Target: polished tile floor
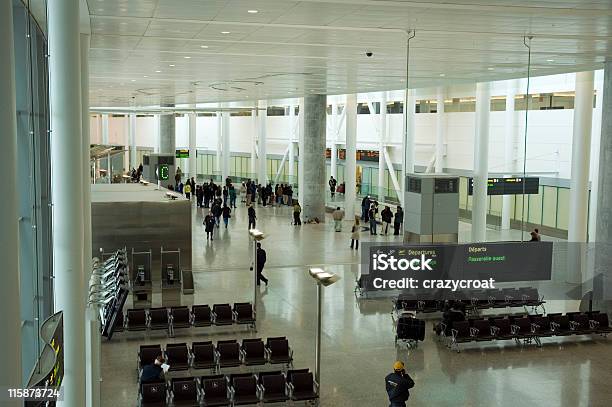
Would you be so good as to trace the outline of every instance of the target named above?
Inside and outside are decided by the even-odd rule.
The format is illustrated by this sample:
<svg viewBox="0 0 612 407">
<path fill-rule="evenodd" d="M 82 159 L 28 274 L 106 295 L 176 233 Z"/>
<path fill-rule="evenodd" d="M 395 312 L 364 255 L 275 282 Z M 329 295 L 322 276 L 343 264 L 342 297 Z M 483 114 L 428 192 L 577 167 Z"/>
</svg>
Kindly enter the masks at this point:
<svg viewBox="0 0 612 407">
<path fill-rule="evenodd" d="M 426 340 L 413 350 L 394 346 L 390 299 L 358 300 L 354 294 L 354 281 L 359 269 L 359 255 L 348 248 L 351 223 L 346 221 L 342 233 L 334 233 L 331 223 L 293 227 L 290 223 L 290 208 L 257 208 L 258 226 L 268 235 L 263 244 L 269 257 L 264 273 L 270 280 L 270 285 L 259 289 L 257 335 L 237 327 L 202 328 L 177 331 L 176 338 L 169 339 L 162 333 L 118 333 L 111 342 L 102 342 L 102 406 L 133 406 L 137 404 L 136 354 L 140 344 L 147 344 L 256 337 L 287 336 L 294 351 L 295 367 L 314 367 L 314 334 L 316 318 L 316 288 L 306 271 L 309 265 L 322 265 L 343 277 L 340 281 L 324 290 L 321 406 L 388 406 L 383 379 L 396 359 L 404 360 L 409 373 L 416 383 L 408 403 L 412 406 L 609 406 L 612 399 L 612 342 L 600 337 L 576 337 L 563 340 L 547 339 L 542 348 L 527 345 L 523 347 L 510 343 L 485 343 L 463 346 L 461 353 L 451 352 L 431 335 L 432 320 L 428 321 Z M 228 230 L 220 229 L 213 242 L 207 242 L 202 227 L 202 210 L 193 210 L 193 242 L 195 295 L 183 297 L 183 304 L 251 301 L 253 296 L 252 272 L 249 272 L 250 252 L 246 221 L 246 209 L 239 207 L 232 216 Z M 577 310 L 578 303 L 574 301 L 554 301 L 547 304 L 547 311 Z M 517 239 L 517 231 L 501 232 L 490 230 L 488 240 Z M 469 225 L 461 224 L 460 240 L 469 238 Z M 392 236 L 375 236 L 378 241 L 394 240 Z M 230 369 L 226 373 L 246 370 Z M 363 233 L 363 241 L 371 237 Z"/>
</svg>

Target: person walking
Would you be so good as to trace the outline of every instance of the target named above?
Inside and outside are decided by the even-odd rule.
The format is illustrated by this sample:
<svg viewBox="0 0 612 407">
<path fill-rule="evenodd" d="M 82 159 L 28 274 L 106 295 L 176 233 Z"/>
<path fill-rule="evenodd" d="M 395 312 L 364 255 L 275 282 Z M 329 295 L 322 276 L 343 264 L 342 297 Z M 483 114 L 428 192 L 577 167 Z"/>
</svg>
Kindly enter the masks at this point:
<svg viewBox="0 0 612 407">
<path fill-rule="evenodd" d="M 371 204 L 370 208 L 368 212 L 368 216 L 370 227 L 370 234 L 373 235 L 377 235 L 376 226 L 377 228 L 376 215 L 376 210 L 374 204 Z"/>
<path fill-rule="evenodd" d="M 388 234 L 388 229 L 390 224 L 391 224 L 393 216 L 392 212 L 389 206 L 385 206 L 385 208 L 381 213 L 381 217 L 383 224 L 383 234 L 386 235 Z"/>
<path fill-rule="evenodd" d="M 302 223 L 301 222 L 300 216 L 301 212 L 301 207 L 297 199 L 293 207 L 293 225 L 295 226 L 299 225 L 300 227 Z"/>
<path fill-rule="evenodd" d="M 334 212 L 333 212 L 332 216 L 334 221 L 335 231 L 337 232 L 341 232 L 342 226 L 342 221 L 344 217 L 344 211 L 339 207 L 338 206 Z"/>
<path fill-rule="evenodd" d="M 229 187 L 228 189 L 230 205 L 229 204 L 230 208 L 236 208 L 236 190 L 232 183 Z"/>
<path fill-rule="evenodd" d="M 207 240 L 214 240 L 213 238 L 213 234 L 215 225 L 215 221 L 214 217 L 210 211 L 209 212 L 204 219 L 203 223 L 205 227 L 205 229 Z"/>
<path fill-rule="evenodd" d="M 331 176 L 329 182 L 328 180 L 329 189 L 330 187 L 331 199 L 333 200 L 335 196 L 337 181 L 338 180 L 335 180 L 333 176 Z"/>
<path fill-rule="evenodd" d="M 360 232 L 359 217 L 355 216 L 355 222 L 352 228 L 351 233 L 351 241 L 350 248 L 353 249 L 358 250 L 359 248 Z"/>
<path fill-rule="evenodd" d="M 397 208 L 396 212 L 394 216 L 394 235 L 397 236 L 400 234 L 400 229 L 403 223 L 404 218 L 404 214 L 403 210 L 401 206 L 397 206 Z"/>
<path fill-rule="evenodd" d="M 240 191 L 241 203 L 245 203 L 246 201 L 246 190 L 247 190 L 246 186 L 244 182 L 242 182 L 240 187 Z"/>
<path fill-rule="evenodd" d="M 223 206 L 226 206 L 227 204 L 229 194 L 227 186 L 223 186 L 222 194 L 223 200 Z"/>
<path fill-rule="evenodd" d="M 262 280 L 268 286 L 268 279 L 262 274 L 264 266 L 266 262 L 266 251 L 261 247 L 261 243 L 258 242 L 257 245 L 256 266 L 257 280 L 257 285 L 259 286 Z"/>
<path fill-rule="evenodd" d="M 398 361 L 393 364 L 394 371 L 385 377 L 385 381 L 386 389 L 390 403 L 390 407 L 406 407 L 406 402 L 410 396 L 409 389 L 413 388 L 415 384 L 413 380 L 405 371 L 404 362 Z"/>
<path fill-rule="evenodd" d="M 255 228 L 256 226 L 256 214 L 255 210 L 252 205 L 249 205 L 248 210 L 248 220 L 249 220 L 248 224 L 248 228 L 249 230 Z"/>
<path fill-rule="evenodd" d="M 363 199 L 361 204 L 362 214 L 361 218 L 364 222 L 368 222 L 369 218 L 368 217 L 368 213 L 370 206 L 370 201 L 369 196 L 365 196 Z"/>
<path fill-rule="evenodd" d="M 222 214 L 222 209 L 221 204 L 219 200 L 216 200 L 214 204 L 213 205 L 211 210 L 214 217 L 215 223 L 218 229 L 220 226 L 220 218 Z"/>
<path fill-rule="evenodd" d="M 184 186 L 184 191 L 186 198 L 186 199 L 190 200 L 191 198 L 191 186 L 190 182 L 186 182 Z"/>
<path fill-rule="evenodd" d="M 229 218 L 231 218 L 231 209 L 226 204 L 222 209 L 222 214 L 224 225 L 227 230 Z"/>
<path fill-rule="evenodd" d="M 203 190 L 201 186 L 197 184 L 195 194 L 196 194 L 197 206 L 199 208 L 203 206 Z"/>
</svg>

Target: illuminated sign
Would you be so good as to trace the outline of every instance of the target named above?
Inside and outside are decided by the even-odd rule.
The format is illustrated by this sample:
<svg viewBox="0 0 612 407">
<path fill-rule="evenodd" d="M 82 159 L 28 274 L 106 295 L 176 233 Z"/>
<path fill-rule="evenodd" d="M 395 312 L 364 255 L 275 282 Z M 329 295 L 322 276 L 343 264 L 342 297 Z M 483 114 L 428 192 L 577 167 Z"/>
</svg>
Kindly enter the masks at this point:
<svg viewBox="0 0 612 407">
<path fill-rule="evenodd" d="M 169 166 L 166 164 L 160 164 L 158 167 L 157 175 L 159 180 L 168 180 L 169 178 Z"/>
<path fill-rule="evenodd" d="M 487 195 L 519 195 L 524 193 L 527 194 L 539 194 L 539 178 L 535 177 L 529 177 L 523 178 L 515 177 L 513 178 L 488 178 L 487 189 Z M 473 196 L 473 178 L 470 178 L 468 185 L 468 194 Z"/>
<path fill-rule="evenodd" d="M 176 158 L 189 158 L 189 150 L 187 149 L 180 149 L 176 150 Z"/>
</svg>

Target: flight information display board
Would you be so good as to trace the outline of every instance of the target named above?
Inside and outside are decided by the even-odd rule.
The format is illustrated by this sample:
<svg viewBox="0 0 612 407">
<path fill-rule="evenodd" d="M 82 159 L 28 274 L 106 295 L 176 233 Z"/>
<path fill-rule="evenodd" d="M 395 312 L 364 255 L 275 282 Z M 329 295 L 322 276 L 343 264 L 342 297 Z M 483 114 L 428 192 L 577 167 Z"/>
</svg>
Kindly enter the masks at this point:
<svg viewBox="0 0 612 407">
<path fill-rule="evenodd" d="M 525 194 L 539 194 L 539 178 L 535 177 L 528 177 L 524 178 L 518 177 L 512 178 L 488 178 L 487 195 L 518 195 L 523 194 L 523 188 Z M 470 177 L 468 185 L 468 194 L 473 196 L 473 178 Z"/>
<path fill-rule="evenodd" d="M 379 151 L 375 150 L 357 150 L 357 160 L 360 161 L 374 161 L 378 162 L 379 160 Z"/>
<path fill-rule="evenodd" d="M 176 150 L 176 158 L 189 158 L 189 150 L 187 149 L 180 149 Z"/>
</svg>

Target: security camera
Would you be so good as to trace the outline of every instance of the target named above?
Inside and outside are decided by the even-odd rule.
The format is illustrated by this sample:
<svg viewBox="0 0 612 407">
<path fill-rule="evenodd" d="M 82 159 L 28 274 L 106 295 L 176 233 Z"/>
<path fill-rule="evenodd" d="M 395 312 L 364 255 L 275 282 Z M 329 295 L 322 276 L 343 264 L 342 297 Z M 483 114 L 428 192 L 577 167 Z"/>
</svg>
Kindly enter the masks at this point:
<svg viewBox="0 0 612 407">
<path fill-rule="evenodd" d="M 369 51 L 366 51 L 365 54 L 367 57 L 371 57 L 373 56 L 373 52 Z"/>
</svg>

